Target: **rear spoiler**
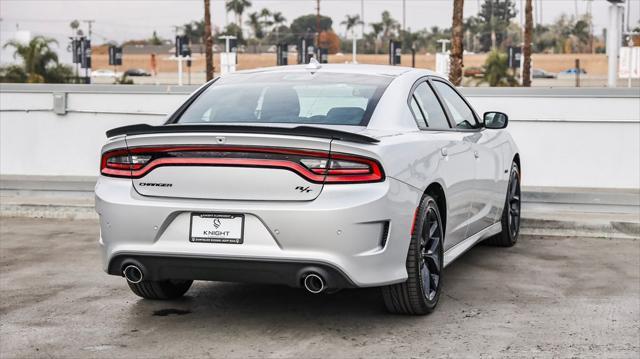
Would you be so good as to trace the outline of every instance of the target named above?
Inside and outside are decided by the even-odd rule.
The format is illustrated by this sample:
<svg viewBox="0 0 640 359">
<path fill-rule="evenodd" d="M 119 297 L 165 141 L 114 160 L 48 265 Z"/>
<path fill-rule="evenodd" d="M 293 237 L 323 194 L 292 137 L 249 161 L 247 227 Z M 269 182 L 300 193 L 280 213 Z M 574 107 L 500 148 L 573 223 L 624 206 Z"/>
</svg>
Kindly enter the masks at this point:
<svg viewBox="0 0 640 359">
<path fill-rule="evenodd" d="M 213 133 L 240 133 L 263 134 L 289 135 L 309 137 L 326 138 L 359 143 L 379 143 L 378 139 L 364 135 L 338 130 L 311 126 L 281 127 L 229 125 L 195 124 L 190 125 L 178 124 L 172 124 L 157 126 L 153 126 L 145 124 L 132 125 L 115 128 L 107 131 L 105 135 L 109 138 L 121 135 L 136 135 L 145 134 L 168 133 L 202 132 Z"/>
</svg>

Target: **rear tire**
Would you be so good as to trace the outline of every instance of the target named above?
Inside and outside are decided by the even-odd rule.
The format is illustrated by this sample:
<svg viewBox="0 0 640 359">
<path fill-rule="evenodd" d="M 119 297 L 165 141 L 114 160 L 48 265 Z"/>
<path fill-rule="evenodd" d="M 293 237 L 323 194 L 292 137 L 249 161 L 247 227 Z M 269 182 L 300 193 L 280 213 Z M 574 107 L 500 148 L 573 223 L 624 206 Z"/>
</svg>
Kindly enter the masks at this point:
<svg viewBox="0 0 640 359">
<path fill-rule="evenodd" d="M 521 219 L 520 215 L 521 211 L 520 171 L 517 163 L 514 162 L 512 165 L 509 184 L 507 189 L 507 193 L 502 215 L 501 217 L 502 231 L 494 236 L 487 239 L 486 243 L 490 245 L 505 247 L 509 247 L 514 246 L 517 242 L 520 226 Z"/>
<path fill-rule="evenodd" d="M 193 282 L 192 280 L 177 280 L 155 281 L 145 280 L 138 283 L 132 283 L 127 281 L 129 287 L 133 293 L 143 298 L 148 299 L 160 300 L 175 299 L 184 295 L 189 289 Z"/>
<path fill-rule="evenodd" d="M 436 202 L 431 196 L 425 195 L 422 200 L 416 217 L 406 262 L 408 278 L 405 282 L 383 287 L 382 292 L 385 305 L 388 311 L 392 313 L 402 314 L 423 315 L 432 312 L 435 308 L 438 302 L 442 286 L 443 250 L 443 240 L 444 236 L 442 223 Z"/>
</svg>

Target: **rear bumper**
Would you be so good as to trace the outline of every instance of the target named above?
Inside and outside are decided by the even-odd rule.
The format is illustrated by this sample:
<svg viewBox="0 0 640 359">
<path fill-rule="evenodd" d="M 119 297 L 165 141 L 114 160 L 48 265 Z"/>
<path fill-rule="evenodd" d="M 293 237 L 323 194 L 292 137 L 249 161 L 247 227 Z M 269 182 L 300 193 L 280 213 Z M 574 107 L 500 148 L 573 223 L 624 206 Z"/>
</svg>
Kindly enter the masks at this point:
<svg viewBox="0 0 640 359">
<path fill-rule="evenodd" d="M 101 234 L 100 241 L 104 271 L 120 276 L 124 259 L 129 258 L 149 267 L 151 278 L 166 279 L 191 279 L 275 283 L 299 286 L 301 272 L 313 267 L 327 273 L 337 287 L 362 287 L 386 285 L 407 280 L 405 264 L 414 210 L 422 194 L 412 187 L 391 178 L 379 183 L 351 185 L 327 185 L 314 201 L 227 201 L 146 197 L 137 193 L 128 179 L 100 177 L 96 186 L 96 210 L 100 216 Z M 244 244 L 193 243 L 189 241 L 190 212 L 241 213 L 245 215 Z"/>
<path fill-rule="evenodd" d="M 306 262 L 220 258 L 206 257 L 145 255 L 133 254 L 121 254 L 113 257 L 109 264 L 108 273 L 114 275 L 122 275 L 122 268 L 132 264 L 138 266 L 141 270 L 145 279 L 152 280 L 178 279 L 240 282 L 276 284 L 281 284 L 293 287 L 302 287 L 303 279 L 306 274 L 313 273 L 318 274 L 325 280 L 327 288 L 352 288 L 357 286 L 341 270 L 325 263 Z"/>
</svg>

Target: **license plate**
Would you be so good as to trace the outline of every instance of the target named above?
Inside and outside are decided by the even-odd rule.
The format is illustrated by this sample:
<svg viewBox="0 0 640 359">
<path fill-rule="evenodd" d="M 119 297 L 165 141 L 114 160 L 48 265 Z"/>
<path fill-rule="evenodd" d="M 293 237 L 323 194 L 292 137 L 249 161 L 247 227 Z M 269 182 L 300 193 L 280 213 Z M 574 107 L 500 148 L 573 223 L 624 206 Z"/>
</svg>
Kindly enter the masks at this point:
<svg viewBox="0 0 640 359">
<path fill-rule="evenodd" d="M 226 243 L 239 244 L 243 243 L 244 215 L 240 214 L 199 213 L 191 213 L 190 242 L 215 243 Z"/>
</svg>

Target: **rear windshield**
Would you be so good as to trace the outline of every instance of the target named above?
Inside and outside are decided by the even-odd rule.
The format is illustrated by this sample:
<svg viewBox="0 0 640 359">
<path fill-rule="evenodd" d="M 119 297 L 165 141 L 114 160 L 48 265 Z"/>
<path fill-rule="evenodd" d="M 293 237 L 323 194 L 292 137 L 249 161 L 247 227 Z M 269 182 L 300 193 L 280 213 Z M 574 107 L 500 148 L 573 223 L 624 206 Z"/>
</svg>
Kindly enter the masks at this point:
<svg viewBox="0 0 640 359">
<path fill-rule="evenodd" d="M 180 116 L 177 123 L 285 123 L 310 124 L 353 125 L 366 125 L 383 92 L 392 79 L 392 77 L 356 74 L 290 72 L 288 73 L 271 73 L 237 74 L 221 78 L 204 91 Z"/>
</svg>

